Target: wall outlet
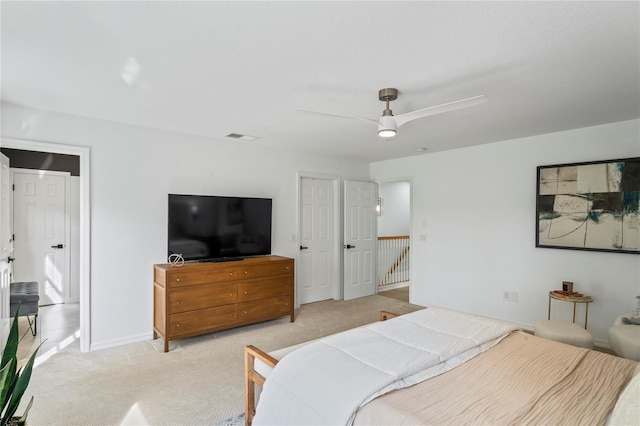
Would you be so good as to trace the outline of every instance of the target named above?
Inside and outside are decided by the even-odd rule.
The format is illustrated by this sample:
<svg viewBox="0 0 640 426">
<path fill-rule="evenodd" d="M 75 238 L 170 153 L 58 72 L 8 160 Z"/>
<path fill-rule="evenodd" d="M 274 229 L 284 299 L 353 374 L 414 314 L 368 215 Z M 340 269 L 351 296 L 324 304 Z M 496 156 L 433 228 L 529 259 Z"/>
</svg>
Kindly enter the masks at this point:
<svg viewBox="0 0 640 426">
<path fill-rule="evenodd" d="M 518 293 L 513 291 L 503 290 L 503 301 L 512 302 L 518 302 Z"/>
</svg>

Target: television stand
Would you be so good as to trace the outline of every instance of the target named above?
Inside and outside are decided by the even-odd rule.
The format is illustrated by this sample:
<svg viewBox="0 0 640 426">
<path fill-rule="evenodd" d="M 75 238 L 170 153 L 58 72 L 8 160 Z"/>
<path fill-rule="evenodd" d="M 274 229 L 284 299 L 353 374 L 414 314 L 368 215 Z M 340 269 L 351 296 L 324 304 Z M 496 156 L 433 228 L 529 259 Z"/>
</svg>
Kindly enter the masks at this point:
<svg viewBox="0 0 640 426">
<path fill-rule="evenodd" d="M 290 321 L 294 323 L 294 259 L 278 256 L 262 256 L 242 259 L 226 259 L 222 262 L 202 262 L 186 263 L 180 267 L 173 267 L 169 264 L 154 265 L 154 312 L 153 335 L 154 340 L 160 336 L 164 338 L 164 351 L 168 352 L 168 341 L 185 338 L 270 320 L 289 315 Z"/>
</svg>

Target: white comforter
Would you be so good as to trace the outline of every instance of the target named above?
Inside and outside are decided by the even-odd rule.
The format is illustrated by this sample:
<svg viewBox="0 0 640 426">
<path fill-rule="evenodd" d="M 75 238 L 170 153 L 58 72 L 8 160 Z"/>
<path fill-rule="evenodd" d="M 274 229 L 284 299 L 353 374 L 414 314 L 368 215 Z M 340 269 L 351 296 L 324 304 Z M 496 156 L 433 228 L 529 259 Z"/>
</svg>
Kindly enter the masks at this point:
<svg viewBox="0 0 640 426">
<path fill-rule="evenodd" d="M 439 309 L 430 308 L 330 336 L 302 347 L 285 356 L 270 373 L 261 394 L 253 425 L 286 425 L 317 424 L 344 425 L 352 422 L 358 408 L 374 398 L 390 391 L 412 385 L 452 369 L 493 346 L 517 327 L 512 324 L 477 316 Z"/>
</svg>

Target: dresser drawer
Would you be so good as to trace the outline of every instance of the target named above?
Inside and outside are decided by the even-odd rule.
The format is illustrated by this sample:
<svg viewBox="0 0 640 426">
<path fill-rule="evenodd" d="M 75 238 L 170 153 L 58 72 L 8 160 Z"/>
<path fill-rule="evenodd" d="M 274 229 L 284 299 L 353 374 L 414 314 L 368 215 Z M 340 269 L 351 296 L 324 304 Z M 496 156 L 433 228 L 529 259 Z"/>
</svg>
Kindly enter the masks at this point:
<svg viewBox="0 0 640 426">
<path fill-rule="evenodd" d="M 293 274 L 293 262 L 289 261 L 279 261 L 277 262 L 271 262 L 254 265 L 246 265 L 238 267 L 238 279 L 245 279 L 270 276 L 288 274 Z"/>
<path fill-rule="evenodd" d="M 293 275 L 288 276 L 276 276 L 243 280 L 238 281 L 238 302 L 248 301 L 252 300 L 268 298 L 273 296 L 288 295 L 292 293 L 293 279 Z"/>
<path fill-rule="evenodd" d="M 237 304 L 223 306 L 176 314 L 169 316 L 169 328 L 168 333 L 170 337 L 193 333 L 219 327 L 223 327 L 237 322 Z"/>
<path fill-rule="evenodd" d="M 280 296 L 259 300 L 244 302 L 238 304 L 238 322 L 265 320 L 281 316 L 287 315 L 291 313 L 291 295 Z"/>
<path fill-rule="evenodd" d="M 237 301 L 237 286 L 236 282 L 225 282 L 221 283 L 214 283 L 182 287 L 169 291 L 169 314 L 172 314 L 189 311 L 236 303 Z"/>
<path fill-rule="evenodd" d="M 234 281 L 237 277 L 237 268 L 228 266 L 221 266 L 219 267 L 197 268 L 193 268 L 182 270 L 177 269 L 169 271 L 167 274 L 167 283 L 170 288 L 215 282 Z"/>
</svg>

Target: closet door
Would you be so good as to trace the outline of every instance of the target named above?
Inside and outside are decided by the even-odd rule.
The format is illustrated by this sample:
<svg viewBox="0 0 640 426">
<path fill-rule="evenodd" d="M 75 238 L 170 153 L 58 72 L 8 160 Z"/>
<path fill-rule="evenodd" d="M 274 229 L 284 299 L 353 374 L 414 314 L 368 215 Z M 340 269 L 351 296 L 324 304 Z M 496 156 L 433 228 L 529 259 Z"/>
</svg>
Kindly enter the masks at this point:
<svg viewBox="0 0 640 426">
<path fill-rule="evenodd" d="M 37 281 L 40 285 L 40 305 L 64 303 L 66 284 L 68 277 L 69 254 L 67 233 L 68 227 L 66 211 L 66 194 L 68 190 L 68 174 L 56 172 L 22 171 L 15 169 L 13 176 L 15 188 L 14 193 L 14 243 L 15 251 L 14 274 L 15 281 Z"/>
<path fill-rule="evenodd" d="M 345 181 L 344 200 L 344 299 L 347 300 L 376 294 L 376 264 L 377 222 L 376 206 L 377 202 L 377 184 L 369 182 Z"/>
<path fill-rule="evenodd" d="M 310 178 L 303 177 L 301 181 L 300 194 L 300 256 L 298 282 L 298 296 L 300 305 L 334 298 L 336 287 L 334 269 L 335 250 L 334 229 L 334 204 L 333 181 L 328 179 Z"/>
</svg>

